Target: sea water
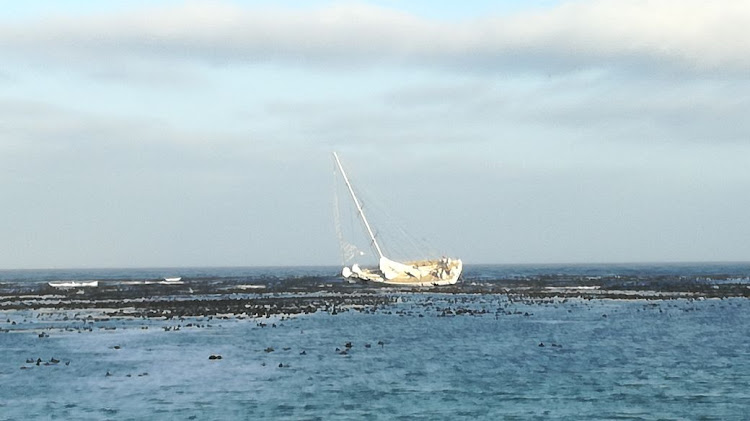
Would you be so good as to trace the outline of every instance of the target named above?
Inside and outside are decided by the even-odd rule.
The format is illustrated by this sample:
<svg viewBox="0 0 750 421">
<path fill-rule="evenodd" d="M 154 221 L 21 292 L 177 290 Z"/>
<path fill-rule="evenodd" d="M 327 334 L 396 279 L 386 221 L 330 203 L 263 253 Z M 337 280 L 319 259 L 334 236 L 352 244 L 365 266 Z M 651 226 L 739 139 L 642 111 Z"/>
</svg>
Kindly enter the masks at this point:
<svg viewBox="0 0 750 421">
<path fill-rule="evenodd" d="M 750 301 L 743 298 L 692 300 L 597 300 L 565 299 L 521 300 L 501 294 L 383 293 L 394 294 L 395 304 L 369 311 L 322 312 L 290 318 L 271 317 L 267 319 L 194 317 L 181 320 L 115 318 L 94 323 L 73 319 L 86 311 L 0 311 L 0 325 L 8 330 L 0 335 L 0 420 L 52 419 L 113 420 L 144 419 L 534 419 L 745 419 L 750 411 Z"/>
</svg>

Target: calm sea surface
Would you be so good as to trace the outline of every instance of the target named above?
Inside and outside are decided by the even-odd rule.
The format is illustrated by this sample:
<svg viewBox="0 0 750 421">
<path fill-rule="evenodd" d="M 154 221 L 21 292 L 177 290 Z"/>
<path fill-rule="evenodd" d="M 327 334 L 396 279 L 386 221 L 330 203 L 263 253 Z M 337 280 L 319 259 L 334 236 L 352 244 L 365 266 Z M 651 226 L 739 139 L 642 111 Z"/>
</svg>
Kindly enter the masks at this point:
<svg viewBox="0 0 750 421">
<path fill-rule="evenodd" d="M 335 314 L 321 311 L 288 319 L 211 318 L 159 319 L 106 318 L 93 311 L 0 310 L 0 402 L 0 420 L 54 419 L 111 420 L 148 419 L 322 419 L 748 419 L 750 402 L 750 301 L 743 298 L 695 300 L 561 300 L 515 301 L 504 295 L 400 293 L 383 292 L 398 297 L 397 303 L 368 312 L 342 309 Z M 715 264 L 707 265 L 481 266 L 467 267 L 466 281 L 543 276 L 640 276 L 733 277 L 741 280 L 750 276 L 749 264 Z M 336 268 L 234 269 L 173 269 L 54 271 L 0 271 L 0 281 L 7 284 L 69 279 L 86 280 L 148 279 L 167 276 L 248 280 L 307 276 L 335 278 Z"/>
</svg>

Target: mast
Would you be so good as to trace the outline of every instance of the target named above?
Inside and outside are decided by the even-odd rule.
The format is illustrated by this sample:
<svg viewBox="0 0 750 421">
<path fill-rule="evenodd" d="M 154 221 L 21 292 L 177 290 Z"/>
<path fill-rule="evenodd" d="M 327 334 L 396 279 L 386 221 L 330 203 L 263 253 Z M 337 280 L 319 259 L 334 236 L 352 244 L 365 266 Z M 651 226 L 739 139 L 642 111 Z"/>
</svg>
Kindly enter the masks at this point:
<svg viewBox="0 0 750 421">
<path fill-rule="evenodd" d="M 346 184 L 360 216 L 370 237 L 375 248 L 380 258 L 383 258 L 384 256 L 381 249 L 369 224 L 366 218 L 362 208 L 355 194 L 347 176 L 336 152 L 333 153 L 334 158 Z"/>
</svg>

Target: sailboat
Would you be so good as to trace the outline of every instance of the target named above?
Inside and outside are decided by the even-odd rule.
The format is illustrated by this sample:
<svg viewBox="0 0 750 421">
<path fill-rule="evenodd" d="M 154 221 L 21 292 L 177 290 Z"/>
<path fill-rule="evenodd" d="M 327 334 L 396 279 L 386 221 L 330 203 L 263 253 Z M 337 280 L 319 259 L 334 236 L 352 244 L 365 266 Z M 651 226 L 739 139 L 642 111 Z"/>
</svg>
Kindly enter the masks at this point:
<svg viewBox="0 0 750 421">
<path fill-rule="evenodd" d="M 342 276 L 347 279 L 358 280 L 397 285 L 420 286 L 439 286 L 456 284 L 463 267 L 461 259 L 444 257 L 437 259 L 430 259 L 400 262 L 386 257 L 375 235 L 342 165 L 337 153 L 333 151 L 333 156 L 355 206 L 359 217 L 369 237 L 372 247 L 379 257 L 377 268 L 364 268 L 355 263 L 350 266 L 344 266 L 342 270 Z"/>
</svg>

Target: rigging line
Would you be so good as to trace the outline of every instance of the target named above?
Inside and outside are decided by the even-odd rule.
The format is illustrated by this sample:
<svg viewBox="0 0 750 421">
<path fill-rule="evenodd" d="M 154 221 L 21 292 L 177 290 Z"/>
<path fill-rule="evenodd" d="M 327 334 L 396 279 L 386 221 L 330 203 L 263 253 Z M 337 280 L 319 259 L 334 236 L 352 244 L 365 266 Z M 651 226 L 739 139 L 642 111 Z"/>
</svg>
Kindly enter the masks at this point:
<svg viewBox="0 0 750 421">
<path fill-rule="evenodd" d="M 385 249 L 382 244 L 378 230 L 373 228 L 371 232 L 361 223 L 357 212 L 349 212 L 350 220 L 350 227 L 357 226 L 356 231 L 360 233 L 367 239 L 366 244 L 370 251 L 374 255 L 382 255 L 381 250 Z M 365 201 L 359 200 L 360 206 L 363 212 L 368 204 L 366 200 Z M 361 197 L 361 189 L 357 188 L 356 191 L 358 194 L 357 198 Z M 364 256 L 363 252 L 359 253 Z M 352 190 L 355 187 L 351 186 Z"/>
<path fill-rule="evenodd" d="M 377 197 L 365 186 L 358 185 L 356 188 L 350 184 L 351 188 L 356 192 L 358 201 L 362 210 L 368 209 L 368 215 L 376 221 L 376 226 L 381 223 L 385 224 L 384 218 L 378 218 L 384 215 L 387 219 L 388 213 L 383 211 L 384 207 L 382 203 L 375 199 Z M 381 235 L 382 232 L 380 228 L 374 228 L 371 224 L 371 234 L 362 223 L 352 224 L 357 225 L 360 231 L 365 237 L 369 239 L 367 244 L 374 255 L 380 255 L 385 254 L 392 257 L 393 250 L 388 243 L 394 240 L 387 235 Z"/>
<path fill-rule="evenodd" d="M 378 254 L 382 259 L 384 256 L 370 226 L 359 202 L 357 198 L 346 174 L 336 152 L 333 152 L 333 155 L 339 168 L 353 200 L 356 206 L 360 216 L 370 236 Z"/>
<path fill-rule="evenodd" d="M 334 223 L 337 236 L 339 243 L 340 252 L 343 266 L 346 262 L 346 258 L 343 235 L 341 224 L 340 216 L 339 203 L 337 183 L 337 172 L 334 164 L 333 177 L 334 177 L 333 190 L 333 196 L 334 200 L 333 205 Z"/>
<path fill-rule="evenodd" d="M 367 186 L 368 185 L 358 186 L 357 192 L 362 202 L 367 204 L 369 218 L 373 221 L 378 228 L 376 234 L 382 249 L 392 258 L 409 259 L 440 256 L 423 236 L 418 238 L 405 228 L 406 224 L 404 219 L 395 217 L 391 207 L 380 200 L 381 196 L 373 193 Z"/>
<path fill-rule="evenodd" d="M 341 205 L 339 192 L 340 182 L 337 169 L 334 162 L 333 176 L 334 178 L 332 185 L 333 185 L 333 207 L 334 221 L 336 233 L 338 239 L 342 266 L 345 265 L 354 258 L 358 251 L 358 247 L 348 242 L 344 233 L 344 228 L 341 213 Z M 350 219 L 347 226 L 351 227 L 354 225 Z M 351 216 L 351 213 L 346 213 Z"/>
<path fill-rule="evenodd" d="M 342 266 L 354 260 L 358 256 L 367 256 L 358 246 L 362 244 L 357 241 L 359 236 L 353 234 L 356 232 L 364 235 L 364 237 L 369 239 L 368 235 L 358 217 L 357 212 L 353 211 L 352 207 L 349 201 L 342 201 L 340 189 L 344 188 L 342 178 L 339 174 L 339 171 L 334 161 L 333 176 L 333 189 L 334 207 L 333 211 L 335 223 L 336 232 L 339 242 L 342 262 Z M 373 252 L 376 251 L 371 242 L 364 242 Z"/>
</svg>

